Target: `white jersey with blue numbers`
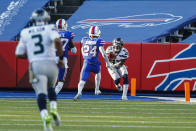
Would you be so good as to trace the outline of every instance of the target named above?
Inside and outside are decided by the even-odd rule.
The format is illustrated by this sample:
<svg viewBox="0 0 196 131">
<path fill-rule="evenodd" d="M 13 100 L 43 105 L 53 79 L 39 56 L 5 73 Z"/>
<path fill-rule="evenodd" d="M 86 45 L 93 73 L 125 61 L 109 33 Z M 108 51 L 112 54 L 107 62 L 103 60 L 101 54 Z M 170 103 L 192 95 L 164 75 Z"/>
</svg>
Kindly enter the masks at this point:
<svg viewBox="0 0 196 131">
<path fill-rule="evenodd" d="M 100 50 L 99 52 L 99 47 L 105 44 L 105 41 L 103 39 L 99 38 L 92 38 L 84 37 L 81 42 L 82 44 L 82 53 L 84 60 L 91 63 L 94 62 L 94 63 L 99 62 L 98 58 L 99 56 Z"/>
<path fill-rule="evenodd" d="M 107 54 L 112 53 L 113 53 L 116 55 L 116 59 L 112 61 L 113 64 L 117 63 L 122 60 L 125 59 L 127 59 L 129 57 L 129 53 L 127 49 L 123 47 L 122 48 L 120 52 L 118 54 L 114 53 L 114 52 L 113 46 L 109 46 L 108 48 L 107 46 L 106 52 Z"/>
<path fill-rule="evenodd" d="M 37 26 L 33 26 L 29 28 L 23 29 L 21 33 L 19 44 L 16 50 L 16 54 L 23 54 L 27 51 L 27 55 L 30 62 L 41 60 L 54 60 L 55 62 L 56 54 L 55 46 L 53 43 L 54 39 L 58 38 L 60 37 L 56 28 L 55 25 L 51 24 L 49 25 Z"/>
</svg>

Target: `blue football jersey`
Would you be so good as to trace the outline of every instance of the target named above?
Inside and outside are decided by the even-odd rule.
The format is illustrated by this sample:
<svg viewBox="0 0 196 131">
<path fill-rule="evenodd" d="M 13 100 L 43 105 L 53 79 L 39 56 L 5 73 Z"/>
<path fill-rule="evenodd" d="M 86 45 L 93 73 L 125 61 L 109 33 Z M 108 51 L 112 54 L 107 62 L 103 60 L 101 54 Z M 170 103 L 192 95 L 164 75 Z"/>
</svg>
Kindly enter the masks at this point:
<svg viewBox="0 0 196 131">
<path fill-rule="evenodd" d="M 103 39 L 99 38 L 92 38 L 84 37 L 81 42 L 82 44 L 82 52 L 84 60 L 88 62 L 88 63 L 92 63 L 97 64 L 95 63 L 100 63 L 98 59 L 100 51 L 99 52 L 99 47 L 105 44 L 105 41 Z"/>
<path fill-rule="evenodd" d="M 61 41 L 62 41 L 63 46 L 62 46 L 64 54 L 64 57 L 68 57 L 68 51 L 70 47 L 69 46 L 70 41 L 74 38 L 74 34 L 70 31 L 59 31 Z"/>
</svg>

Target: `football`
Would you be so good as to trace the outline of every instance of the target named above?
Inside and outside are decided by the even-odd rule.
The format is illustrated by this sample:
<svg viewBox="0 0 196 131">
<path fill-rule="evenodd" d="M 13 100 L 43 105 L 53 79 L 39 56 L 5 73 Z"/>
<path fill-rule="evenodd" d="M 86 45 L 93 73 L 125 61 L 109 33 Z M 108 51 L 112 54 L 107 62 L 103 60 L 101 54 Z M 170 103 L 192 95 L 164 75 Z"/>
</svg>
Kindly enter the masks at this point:
<svg viewBox="0 0 196 131">
<path fill-rule="evenodd" d="M 115 54 L 111 52 L 111 53 L 108 54 L 108 59 L 111 60 L 115 60 L 116 59 L 116 55 Z"/>
</svg>

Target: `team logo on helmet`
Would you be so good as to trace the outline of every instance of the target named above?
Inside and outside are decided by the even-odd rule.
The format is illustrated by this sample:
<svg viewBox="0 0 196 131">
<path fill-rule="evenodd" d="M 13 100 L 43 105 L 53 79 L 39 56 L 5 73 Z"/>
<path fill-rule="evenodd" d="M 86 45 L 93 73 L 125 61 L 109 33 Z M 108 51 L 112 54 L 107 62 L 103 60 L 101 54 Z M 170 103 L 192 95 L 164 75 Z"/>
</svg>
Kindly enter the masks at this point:
<svg viewBox="0 0 196 131">
<path fill-rule="evenodd" d="M 91 26 L 89 30 L 89 34 L 90 38 L 91 36 L 100 37 L 101 32 L 98 26 Z"/>
<path fill-rule="evenodd" d="M 118 38 L 114 39 L 112 43 L 113 47 L 115 53 L 119 53 L 121 50 L 124 44 L 124 42 L 122 38 Z"/>
<path fill-rule="evenodd" d="M 68 25 L 65 19 L 58 19 L 56 22 L 56 26 L 58 30 L 67 30 L 68 26 Z"/>
<path fill-rule="evenodd" d="M 31 21 L 37 25 L 42 25 L 48 23 L 50 21 L 50 17 L 48 13 L 46 13 L 48 12 L 43 9 L 39 9 L 33 12 L 31 17 Z"/>
</svg>

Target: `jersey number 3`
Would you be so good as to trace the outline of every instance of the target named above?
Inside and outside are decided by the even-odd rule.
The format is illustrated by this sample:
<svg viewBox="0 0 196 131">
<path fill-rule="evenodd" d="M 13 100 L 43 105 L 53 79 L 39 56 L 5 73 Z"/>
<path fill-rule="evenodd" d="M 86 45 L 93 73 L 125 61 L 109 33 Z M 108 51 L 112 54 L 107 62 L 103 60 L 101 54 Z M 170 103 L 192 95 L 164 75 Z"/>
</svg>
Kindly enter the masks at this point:
<svg viewBox="0 0 196 131">
<path fill-rule="evenodd" d="M 43 40 L 41 35 L 39 34 L 37 35 L 33 35 L 32 38 L 35 42 L 35 44 L 34 42 L 35 46 L 39 48 L 40 49 L 38 49 L 35 51 L 34 52 L 35 56 L 37 54 L 43 53 L 44 51 L 44 47 L 42 43 Z"/>
</svg>

